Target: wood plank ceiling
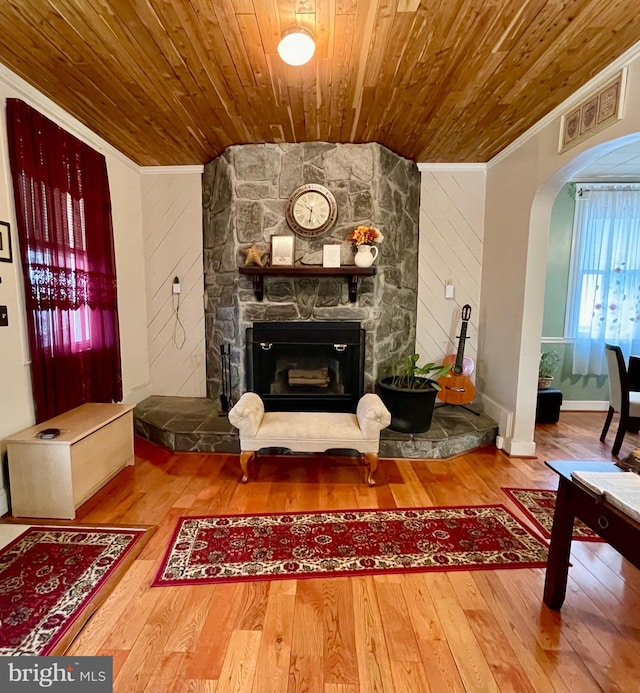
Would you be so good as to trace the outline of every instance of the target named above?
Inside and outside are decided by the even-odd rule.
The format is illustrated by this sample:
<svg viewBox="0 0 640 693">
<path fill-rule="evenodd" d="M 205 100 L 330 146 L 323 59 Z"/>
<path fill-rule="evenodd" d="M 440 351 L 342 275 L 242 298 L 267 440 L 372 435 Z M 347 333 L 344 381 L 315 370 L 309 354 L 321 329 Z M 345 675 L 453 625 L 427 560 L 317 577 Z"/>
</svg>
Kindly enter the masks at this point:
<svg viewBox="0 0 640 693">
<path fill-rule="evenodd" d="M 377 141 L 405 157 L 421 162 L 486 162 L 640 39 L 638 0 L 1 0 L 0 61 L 140 165 L 178 165 L 206 163 L 230 145 L 244 143 L 320 141 L 343 142 Z M 312 31 L 318 44 L 315 56 L 305 67 L 291 68 L 280 61 L 276 49 L 281 31 L 298 23 Z"/>
</svg>

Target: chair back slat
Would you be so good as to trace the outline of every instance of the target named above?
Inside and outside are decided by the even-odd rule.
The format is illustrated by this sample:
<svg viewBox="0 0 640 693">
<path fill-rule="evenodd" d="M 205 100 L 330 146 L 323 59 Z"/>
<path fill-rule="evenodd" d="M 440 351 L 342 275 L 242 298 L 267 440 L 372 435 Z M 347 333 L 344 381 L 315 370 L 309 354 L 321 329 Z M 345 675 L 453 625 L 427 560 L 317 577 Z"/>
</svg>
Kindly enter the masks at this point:
<svg viewBox="0 0 640 693">
<path fill-rule="evenodd" d="M 625 405 L 628 409 L 629 388 L 626 367 L 621 349 L 618 345 L 605 344 L 605 352 L 608 370 L 609 394 L 609 402 L 616 412 L 620 412 Z"/>
</svg>

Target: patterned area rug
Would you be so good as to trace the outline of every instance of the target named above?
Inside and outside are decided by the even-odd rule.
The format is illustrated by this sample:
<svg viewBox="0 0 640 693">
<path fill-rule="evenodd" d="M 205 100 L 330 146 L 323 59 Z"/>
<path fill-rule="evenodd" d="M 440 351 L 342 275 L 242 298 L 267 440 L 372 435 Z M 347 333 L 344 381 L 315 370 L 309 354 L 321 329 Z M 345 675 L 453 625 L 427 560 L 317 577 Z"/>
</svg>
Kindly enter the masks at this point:
<svg viewBox="0 0 640 693">
<path fill-rule="evenodd" d="M 0 551 L 0 655 L 41 655 L 62 654 L 93 612 L 113 588 L 119 578 L 139 552 L 152 531 L 148 528 L 111 528 L 62 526 L 35 526 L 28 529 Z"/>
<path fill-rule="evenodd" d="M 557 492 L 553 490 L 525 489 L 520 488 L 501 488 L 522 510 L 546 539 L 551 538 L 551 532 Z M 599 536 L 578 519 L 574 522 L 573 539 L 585 541 L 603 541 Z"/>
<path fill-rule="evenodd" d="M 180 585 L 269 579 L 327 577 L 405 572 L 533 567 L 545 567 L 547 557 L 547 547 L 502 505 L 426 508 L 198 517 L 181 517 L 153 585 Z"/>
</svg>

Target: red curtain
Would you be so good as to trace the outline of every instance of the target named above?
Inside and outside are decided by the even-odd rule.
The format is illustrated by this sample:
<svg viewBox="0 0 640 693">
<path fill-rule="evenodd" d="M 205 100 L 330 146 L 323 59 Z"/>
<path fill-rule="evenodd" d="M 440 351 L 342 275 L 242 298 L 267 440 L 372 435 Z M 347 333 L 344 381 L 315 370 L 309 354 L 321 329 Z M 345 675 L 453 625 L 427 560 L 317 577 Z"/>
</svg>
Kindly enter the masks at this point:
<svg viewBox="0 0 640 693">
<path fill-rule="evenodd" d="M 110 198 L 105 158 L 18 99 L 7 99 L 7 126 L 21 259 L 23 269 L 31 361 L 31 373 L 37 423 L 87 402 L 121 401 L 122 391 L 115 262 Z"/>
</svg>

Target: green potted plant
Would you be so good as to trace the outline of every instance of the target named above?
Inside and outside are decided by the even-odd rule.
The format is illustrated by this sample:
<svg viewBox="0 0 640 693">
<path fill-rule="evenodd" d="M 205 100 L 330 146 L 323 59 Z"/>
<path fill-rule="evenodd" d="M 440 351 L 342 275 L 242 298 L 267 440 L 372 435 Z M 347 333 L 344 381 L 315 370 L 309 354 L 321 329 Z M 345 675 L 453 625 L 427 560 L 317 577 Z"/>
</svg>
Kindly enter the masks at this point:
<svg viewBox="0 0 640 693">
<path fill-rule="evenodd" d="M 428 430 L 431 425 L 433 410 L 437 393 L 441 388 L 438 379 L 448 374 L 451 365 L 445 366 L 431 362 L 418 366 L 419 354 L 413 354 L 405 359 L 398 370 L 397 374 L 383 378 L 377 382 L 377 392 L 390 412 L 392 420 L 389 429 L 405 433 L 420 433 Z"/>
<path fill-rule="evenodd" d="M 538 385 L 539 390 L 550 388 L 554 375 L 560 365 L 561 357 L 557 351 L 553 350 L 541 353 L 539 364 Z"/>
</svg>

